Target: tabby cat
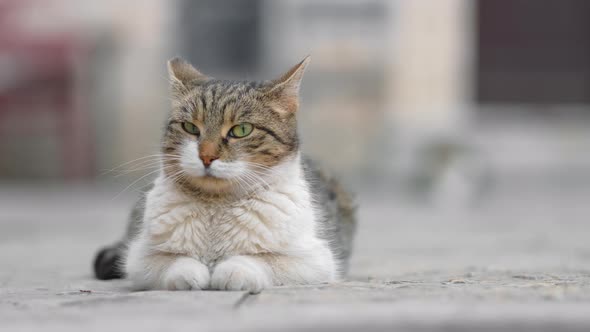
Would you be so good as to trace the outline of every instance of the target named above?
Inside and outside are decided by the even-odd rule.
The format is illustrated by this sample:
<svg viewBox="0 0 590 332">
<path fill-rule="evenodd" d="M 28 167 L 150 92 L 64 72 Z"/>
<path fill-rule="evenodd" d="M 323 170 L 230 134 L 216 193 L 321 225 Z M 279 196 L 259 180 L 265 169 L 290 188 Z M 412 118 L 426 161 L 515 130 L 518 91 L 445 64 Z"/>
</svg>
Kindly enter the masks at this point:
<svg viewBox="0 0 590 332">
<path fill-rule="evenodd" d="M 194 290 L 204 289 L 257 291 L 277 285 L 314 284 L 337 281 L 347 270 L 355 224 L 355 214 L 351 198 L 333 178 L 329 177 L 301 154 L 296 117 L 299 106 L 299 88 L 305 68 L 311 59 L 307 57 L 277 80 L 261 82 L 240 82 L 214 79 L 206 76 L 182 59 L 174 58 L 168 62 L 172 96 L 172 106 L 161 144 L 160 173 L 143 199 L 139 201 L 132 214 L 127 233 L 123 240 L 100 251 L 94 262 L 95 273 L 98 279 L 130 278 L 137 289 Z"/>
</svg>

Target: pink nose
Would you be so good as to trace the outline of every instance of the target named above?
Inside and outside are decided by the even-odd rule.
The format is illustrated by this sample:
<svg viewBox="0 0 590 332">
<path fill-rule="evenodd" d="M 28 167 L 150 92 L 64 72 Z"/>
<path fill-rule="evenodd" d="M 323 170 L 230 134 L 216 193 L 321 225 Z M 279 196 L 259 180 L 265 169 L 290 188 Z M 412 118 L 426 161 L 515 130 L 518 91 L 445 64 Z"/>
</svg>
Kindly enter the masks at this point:
<svg viewBox="0 0 590 332">
<path fill-rule="evenodd" d="M 199 155 L 199 156 L 203 163 L 205 167 L 209 167 L 214 160 L 218 159 L 218 157 L 216 156 L 203 155 Z"/>
<path fill-rule="evenodd" d="M 219 154 L 218 145 L 217 145 L 213 142 L 207 141 L 203 141 L 199 146 L 199 157 L 202 161 L 205 167 L 209 167 L 213 161 L 219 158 Z"/>
</svg>

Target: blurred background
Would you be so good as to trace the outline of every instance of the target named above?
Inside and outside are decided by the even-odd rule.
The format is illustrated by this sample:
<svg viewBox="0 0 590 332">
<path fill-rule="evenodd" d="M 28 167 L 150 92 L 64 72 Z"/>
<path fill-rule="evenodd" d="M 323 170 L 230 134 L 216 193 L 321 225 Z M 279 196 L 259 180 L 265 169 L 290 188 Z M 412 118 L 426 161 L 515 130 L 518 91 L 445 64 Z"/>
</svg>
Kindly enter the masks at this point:
<svg viewBox="0 0 590 332">
<path fill-rule="evenodd" d="M 271 0 L 0 0 L 0 322 L 14 326 L 43 326 L 45 332 L 61 320 L 109 325 L 116 317 L 157 329 L 170 329 L 169 323 L 187 324 L 195 318 L 210 322 L 213 329 L 238 322 L 206 310 L 232 295 L 218 294 L 202 297 L 168 293 L 127 295 L 123 284 L 93 280 L 91 263 L 97 249 L 122 237 L 130 207 L 155 174 L 140 158 L 159 152 L 160 133 L 170 106 L 166 60 L 179 54 L 211 77 L 234 79 L 273 79 L 311 53 L 312 61 L 303 80 L 299 118 L 304 150 L 338 175 L 357 196 L 359 225 L 347 283 L 309 288 L 269 290 L 255 299 L 242 297 L 226 310 L 235 310 L 239 305 L 260 307 L 260 327 L 268 330 L 298 322 L 338 323 L 346 330 L 373 322 L 375 317 L 406 330 L 424 330 L 439 323 L 445 330 L 506 329 L 540 331 L 536 324 L 555 322 L 545 330 L 577 330 L 553 327 L 565 324 L 590 331 L 590 222 L 590 0 Z"/>
<path fill-rule="evenodd" d="M 359 192 L 396 192 L 417 202 L 445 205 L 473 206 L 504 190 L 533 190 L 558 195 L 559 190 L 590 188 L 590 106 L 590 2 L 583 0 L 473 0 L 416 1 L 364 0 L 225 0 L 181 1 L 160 0 L 98 1 L 50 0 L 1 0 L 0 11 L 0 185 L 107 184 L 120 191 L 147 172 L 105 173 L 108 169 L 158 151 L 159 134 L 169 107 L 166 59 L 181 54 L 208 75 L 220 78 L 272 79 L 310 53 L 313 59 L 303 83 L 300 122 L 305 151 L 322 161 Z"/>
</svg>

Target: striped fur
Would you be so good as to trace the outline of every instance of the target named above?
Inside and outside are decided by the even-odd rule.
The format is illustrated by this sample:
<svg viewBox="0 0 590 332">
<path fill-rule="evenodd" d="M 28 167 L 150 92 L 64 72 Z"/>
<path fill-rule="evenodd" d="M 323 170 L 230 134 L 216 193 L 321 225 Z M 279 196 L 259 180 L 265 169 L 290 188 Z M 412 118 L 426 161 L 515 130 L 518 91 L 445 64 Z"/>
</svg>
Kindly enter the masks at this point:
<svg viewBox="0 0 590 332">
<path fill-rule="evenodd" d="M 277 80 L 257 83 L 218 80 L 207 77 L 183 60 L 176 58 L 169 62 L 173 103 L 162 140 L 162 162 L 161 173 L 153 187 L 136 208 L 126 238 L 115 245 L 101 251 L 95 262 L 95 271 L 98 278 L 104 279 L 129 276 L 139 289 L 199 289 L 258 290 L 275 285 L 302 284 L 332 281 L 342 277 L 348 265 L 355 226 L 354 208 L 350 197 L 333 178 L 329 177 L 309 160 L 301 157 L 297 128 L 298 92 L 304 69 L 309 61 L 308 57 Z M 253 133 L 241 139 L 228 136 L 229 129 L 240 123 L 253 124 Z M 208 168 L 198 157 L 205 150 L 216 158 Z M 186 121 L 200 129 L 197 135 L 187 133 L 182 127 Z M 117 266 L 117 258 L 123 261 L 123 268 Z"/>
</svg>

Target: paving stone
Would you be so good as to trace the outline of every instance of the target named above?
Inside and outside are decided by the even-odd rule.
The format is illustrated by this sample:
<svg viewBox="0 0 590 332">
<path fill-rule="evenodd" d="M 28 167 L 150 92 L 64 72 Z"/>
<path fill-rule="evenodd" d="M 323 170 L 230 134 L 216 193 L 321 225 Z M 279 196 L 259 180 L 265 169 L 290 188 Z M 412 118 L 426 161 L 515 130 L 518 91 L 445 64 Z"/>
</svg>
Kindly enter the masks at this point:
<svg viewBox="0 0 590 332">
<path fill-rule="evenodd" d="M 0 190 L 0 331 L 81 331 L 123 330 L 168 331 L 184 328 L 212 331 L 242 330 L 247 331 L 305 330 L 311 329 L 347 331 L 423 331 L 427 330 L 480 331 L 516 330 L 533 331 L 590 331 L 590 233 L 588 192 L 557 193 L 519 193 L 497 196 L 476 209 L 443 211 L 410 204 L 393 195 L 378 195 L 369 191 L 360 195 L 360 225 L 349 279 L 333 284 L 273 288 L 259 293 L 205 291 L 197 292 L 131 292 L 127 280 L 103 281 L 93 280 L 91 273 L 91 259 L 98 248 L 114 240 L 121 234 L 133 195 L 122 195 L 113 200 L 118 191 L 110 187 L 81 185 L 72 187 L 2 186 Z"/>
</svg>

